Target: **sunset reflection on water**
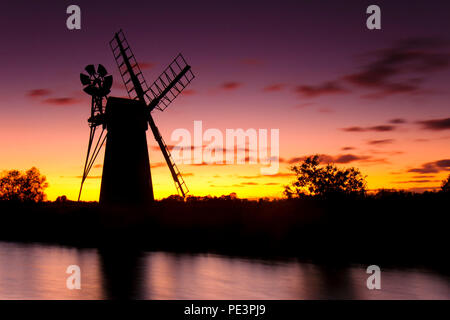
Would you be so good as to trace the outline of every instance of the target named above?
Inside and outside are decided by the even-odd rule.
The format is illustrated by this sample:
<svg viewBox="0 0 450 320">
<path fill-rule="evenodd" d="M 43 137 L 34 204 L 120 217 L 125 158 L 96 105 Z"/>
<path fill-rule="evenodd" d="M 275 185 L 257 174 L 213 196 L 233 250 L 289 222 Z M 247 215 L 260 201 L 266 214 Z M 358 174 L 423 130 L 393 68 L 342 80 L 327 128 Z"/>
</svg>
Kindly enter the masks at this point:
<svg viewBox="0 0 450 320">
<path fill-rule="evenodd" d="M 162 252 L 153 252 L 145 253 L 90 249 L 79 249 L 33 244 L 0 243 L 0 299 L 254 299 L 450 299 L 450 282 L 448 276 L 424 270 L 382 270 L 382 290 L 368 290 L 366 286 L 367 275 L 364 267 L 352 266 L 330 267 L 291 260 L 265 260 L 229 257 L 209 254 L 181 254 Z M 70 290 L 66 288 L 66 268 L 70 265 L 78 265 L 81 269 L 81 290 Z"/>
</svg>

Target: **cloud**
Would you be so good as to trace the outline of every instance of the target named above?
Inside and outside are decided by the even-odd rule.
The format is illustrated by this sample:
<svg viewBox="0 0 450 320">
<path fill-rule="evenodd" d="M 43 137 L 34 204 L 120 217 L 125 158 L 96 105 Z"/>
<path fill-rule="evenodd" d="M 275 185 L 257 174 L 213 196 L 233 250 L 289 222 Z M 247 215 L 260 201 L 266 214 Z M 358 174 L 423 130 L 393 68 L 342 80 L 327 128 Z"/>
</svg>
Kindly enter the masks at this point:
<svg viewBox="0 0 450 320">
<path fill-rule="evenodd" d="M 380 126 L 375 126 L 367 128 L 368 131 L 374 131 L 379 132 L 392 131 L 396 129 L 396 127 L 395 126 L 387 125 L 378 125 Z"/>
<path fill-rule="evenodd" d="M 144 70 L 153 68 L 156 64 L 152 62 L 140 62 L 138 63 L 141 70 Z"/>
<path fill-rule="evenodd" d="M 396 140 L 392 139 L 383 139 L 379 140 L 370 140 L 369 139 L 368 144 L 372 145 L 376 145 L 389 144 L 394 142 Z"/>
<path fill-rule="evenodd" d="M 351 132 L 383 132 L 392 131 L 396 129 L 396 127 L 392 125 L 377 125 L 379 126 L 365 127 L 355 126 L 343 128 L 341 129 L 342 131 Z"/>
<path fill-rule="evenodd" d="M 422 125 L 422 129 L 437 131 L 446 130 L 450 129 L 450 118 L 443 118 L 441 119 L 435 119 L 431 120 L 417 121 L 418 124 Z"/>
<path fill-rule="evenodd" d="M 190 176 L 194 176 L 194 173 L 182 173 L 181 175 L 184 177 Z"/>
<path fill-rule="evenodd" d="M 442 159 L 444 160 L 439 160 L 432 162 L 428 162 L 423 164 L 418 168 L 409 169 L 408 172 L 419 173 L 424 174 L 437 173 L 443 171 L 449 171 L 450 169 L 450 159 Z"/>
<path fill-rule="evenodd" d="M 341 128 L 342 131 L 351 132 L 365 132 L 366 130 L 365 128 L 358 126 L 353 126 L 351 127 Z"/>
<path fill-rule="evenodd" d="M 345 88 L 345 85 L 367 89 L 372 91 L 362 97 L 374 99 L 396 94 L 416 94 L 430 92 L 423 89 L 423 84 L 430 74 L 446 68 L 450 65 L 450 54 L 445 52 L 450 42 L 434 38 L 414 38 L 402 41 L 389 48 L 369 52 L 364 55 L 372 58 L 371 61 L 361 66 L 358 71 L 349 73 L 337 79 L 326 81 L 321 84 L 315 85 L 303 85 L 295 87 L 295 91 L 305 97 L 313 98 L 321 95 L 330 94 L 339 94 L 348 93 L 354 90 Z"/>
<path fill-rule="evenodd" d="M 340 155 L 335 157 L 334 160 L 335 163 L 345 164 L 348 163 L 355 161 L 363 160 L 367 160 L 371 157 L 367 156 L 360 156 L 352 154 L 343 154 L 345 155 Z"/>
<path fill-rule="evenodd" d="M 190 95 L 188 96 L 192 95 L 197 94 L 197 91 L 192 89 L 185 89 L 184 91 L 183 89 L 183 94 L 186 95 Z"/>
<path fill-rule="evenodd" d="M 233 90 L 237 89 L 242 86 L 242 84 L 238 82 L 226 82 L 221 85 L 222 90 L 223 89 L 228 90 Z"/>
<path fill-rule="evenodd" d="M 56 105 L 70 105 L 75 104 L 79 102 L 79 100 L 71 97 L 62 97 L 58 98 L 49 98 L 42 101 L 44 103 Z"/>
<path fill-rule="evenodd" d="M 433 175 L 416 175 L 418 176 L 413 176 L 410 178 L 415 179 L 431 179 L 436 177 Z"/>
<path fill-rule="evenodd" d="M 151 163 L 150 167 L 153 168 L 157 168 L 166 166 L 166 163 L 162 162 L 154 162 L 156 163 Z"/>
<path fill-rule="evenodd" d="M 275 178 L 286 177 L 290 177 L 295 176 L 295 174 L 290 172 L 279 172 L 279 173 L 272 175 L 262 175 L 244 176 L 238 176 L 238 178 L 247 179 L 267 178 Z"/>
<path fill-rule="evenodd" d="M 277 83 L 264 87 L 263 90 L 265 92 L 275 92 L 283 90 L 286 86 L 285 84 Z"/>
<path fill-rule="evenodd" d="M 51 90 L 47 89 L 34 89 L 29 91 L 28 91 L 26 95 L 33 98 L 42 97 L 50 95 L 52 92 Z"/>
<path fill-rule="evenodd" d="M 353 150 L 356 148 L 348 146 L 346 147 L 342 147 L 341 150 L 346 151 Z"/>
<path fill-rule="evenodd" d="M 414 179 L 416 180 L 399 181 L 394 181 L 393 183 L 405 184 L 414 183 L 427 183 L 436 182 L 440 182 L 440 180 L 436 180 L 422 179 Z"/>
<path fill-rule="evenodd" d="M 337 81 L 329 81 L 315 86 L 311 85 L 302 85 L 298 86 L 293 90 L 297 93 L 305 97 L 311 98 L 323 95 L 348 93 L 348 90 L 340 86 Z"/>
<path fill-rule="evenodd" d="M 357 161 L 367 161 L 372 160 L 370 156 L 361 155 L 349 154 L 340 154 L 335 156 L 324 154 L 320 154 L 319 157 L 319 161 L 322 163 L 330 163 L 345 164 Z M 303 161 L 309 156 L 304 156 L 300 157 L 294 157 L 288 160 L 287 163 L 291 164 L 295 164 Z"/>
<path fill-rule="evenodd" d="M 94 168 L 103 168 L 103 165 L 101 164 L 97 164 L 92 167 Z"/>
<path fill-rule="evenodd" d="M 396 118 L 389 120 L 389 123 L 394 124 L 403 124 L 407 122 L 405 119 L 401 118 Z"/>
<path fill-rule="evenodd" d="M 103 177 L 101 176 L 87 176 L 86 179 L 100 179 Z M 77 176 L 74 178 L 82 179 L 82 176 Z"/>
<path fill-rule="evenodd" d="M 395 94 L 404 93 L 416 93 L 420 91 L 422 80 L 430 73 L 441 70 L 449 66 L 450 55 L 446 53 L 441 53 L 436 50 L 441 50 L 448 46 L 447 42 L 438 39 L 428 38 L 423 38 L 419 39 L 411 39 L 398 43 L 393 47 L 373 52 L 371 54 L 374 58 L 374 60 L 362 67 L 361 71 L 347 75 L 343 78 L 353 85 L 376 90 L 376 93 L 368 96 L 374 98 Z"/>
</svg>

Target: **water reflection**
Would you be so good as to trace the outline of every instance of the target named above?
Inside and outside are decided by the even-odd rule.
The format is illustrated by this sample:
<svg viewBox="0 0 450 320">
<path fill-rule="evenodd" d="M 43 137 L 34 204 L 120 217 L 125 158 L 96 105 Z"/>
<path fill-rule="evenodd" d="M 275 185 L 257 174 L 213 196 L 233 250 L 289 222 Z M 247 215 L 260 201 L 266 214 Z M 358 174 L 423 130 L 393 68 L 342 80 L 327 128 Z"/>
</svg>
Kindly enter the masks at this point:
<svg viewBox="0 0 450 320">
<path fill-rule="evenodd" d="M 208 255 L 177 254 L 162 252 L 143 253 L 126 250 L 94 249 L 76 249 L 51 246 L 8 243 L 0 243 L 0 299 L 450 299 L 450 282 L 447 276 L 423 270 L 382 270 L 382 290 L 367 290 L 366 285 L 367 276 L 363 267 L 335 266 L 331 267 L 295 261 L 271 261 Z M 82 290 L 67 290 L 66 285 L 66 267 L 72 264 L 80 265 L 82 274 Z"/>
</svg>

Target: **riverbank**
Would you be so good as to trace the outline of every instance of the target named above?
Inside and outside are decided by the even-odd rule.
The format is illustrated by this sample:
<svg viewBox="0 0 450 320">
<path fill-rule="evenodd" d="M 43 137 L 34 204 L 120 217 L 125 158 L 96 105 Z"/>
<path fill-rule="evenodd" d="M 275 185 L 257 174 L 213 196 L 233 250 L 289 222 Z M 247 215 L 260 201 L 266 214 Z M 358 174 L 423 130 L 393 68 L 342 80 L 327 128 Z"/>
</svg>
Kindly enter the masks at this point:
<svg viewBox="0 0 450 320">
<path fill-rule="evenodd" d="M 352 263 L 424 266 L 448 270 L 447 252 L 448 248 L 448 196 L 440 192 L 421 195 L 389 195 L 381 198 L 371 197 L 360 199 L 321 200 L 315 199 L 268 201 L 251 201 L 235 199 L 203 199 L 186 202 L 167 200 L 155 202 L 153 206 L 145 209 L 102 209 L 95 203 L 79 203 L 75 202 L 31 204 L 0 202 L 0 240 L 51 243 L 79 247 L 103 247 L 115 249 L 121 248 L 152 251 L 157 250 L 188 252 L 208 252 L 265 257 L 282 256 L 297 257 L 330 263 Z"/>
</svg>

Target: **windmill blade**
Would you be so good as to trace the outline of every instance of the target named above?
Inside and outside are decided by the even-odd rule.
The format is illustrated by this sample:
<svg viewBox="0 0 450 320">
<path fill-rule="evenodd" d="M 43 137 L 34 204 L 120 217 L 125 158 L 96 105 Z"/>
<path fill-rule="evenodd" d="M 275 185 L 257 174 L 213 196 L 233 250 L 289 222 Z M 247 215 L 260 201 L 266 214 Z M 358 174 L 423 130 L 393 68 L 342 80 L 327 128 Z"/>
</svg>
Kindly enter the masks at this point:
<svg viewBox="0 0 450 320">
<path fill-rule="evenodd" d="M 111 91 L 109 89 L 101 88 L 98 91 L 98 95 L 102 97 L 104 97 L 108 95 Z"/>
<path fill-rule="evenodd" d="M 80 74 L 80 78 L 81 82 L 83 85 L 87 85 L 91 84 L 91 80 L 89 76 L 85 74 L 81 73 Z"/>
<path fill-rule="evenodd" d="M 97 73 L 102 77 L 105 77 L 107 73 L 107 71 L 105 67 L 101 64 L 99 64 L 97 69 Z"/>
<path fill-rule="evenodd" d="M 119 71 L 128 94 L 131 99 L 135 99 L 143 101 L 146 105 L 151 101 L 146 101 L 146 97 L 145 92 L 148 88 L 146 81 L 134 55 L 126 39 L 122 30 L 118 31 L 110 42 L 110 46 L 117 64 Z"/>
<path fill-rule="evenodd" d="M 165 143 L 152 117 L 150 113 L 149 114 L 148 121 L 154 136 L 162 152 L 170 171 L 176 187 L 178 193 L 184 198 L 189 191 L 185 182 L 176 164 L 171 155 L 167 145 Z"/>
<path fill-rule="evenodd" d="M 92 76 L 95 74 L 95 69 L 94 65 L 90 64 L 91 65 L 87 65 L 85 68 L 85 69 L 88 73 L 91 77 Z"/>
<path fill-rule="evenodd" d="M 168 107 L 173 101 L 195 77 L 190 67 L 186 62 L 183 56 L 180 53 L 169 65 L 149 88 L 144 92 L 150 102 L 149 107 L 150 111 L 156 108 L 162 111 Z"/>
<path fill-rule="evenodd" d="M 92 96 L 99 96 L 100 94 L 99 95 L 100 91 L 99 88 L 93 85 L 90 85 L 86 87 L 83 90 L 83 91 Z"/>
<path fill-rule="evenodd" d="M 111 75 L 104 77 L 103 87 L 106 91 L 110 91 L 111 88 L 113 83 L 113 76 Z"/>
</svg>

